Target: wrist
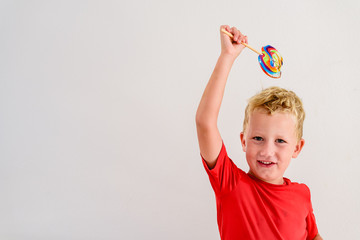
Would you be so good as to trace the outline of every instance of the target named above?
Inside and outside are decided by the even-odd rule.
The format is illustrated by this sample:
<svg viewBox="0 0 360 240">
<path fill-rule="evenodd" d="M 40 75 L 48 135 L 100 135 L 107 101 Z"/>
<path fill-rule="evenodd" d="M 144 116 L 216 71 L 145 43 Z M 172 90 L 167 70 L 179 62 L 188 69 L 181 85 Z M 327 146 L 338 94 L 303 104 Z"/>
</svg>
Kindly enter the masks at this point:
<svg viewBox="0 0 360 240">
<path fill-rule="evenodd" d="M 220 56 L 219 57 L 219 61 L 221 61 L 225 63 L 231 64 L 231 66 L 234 62 L 237 56 L 233 54 L 226 52 L 221 52 Z"/>
</svg>

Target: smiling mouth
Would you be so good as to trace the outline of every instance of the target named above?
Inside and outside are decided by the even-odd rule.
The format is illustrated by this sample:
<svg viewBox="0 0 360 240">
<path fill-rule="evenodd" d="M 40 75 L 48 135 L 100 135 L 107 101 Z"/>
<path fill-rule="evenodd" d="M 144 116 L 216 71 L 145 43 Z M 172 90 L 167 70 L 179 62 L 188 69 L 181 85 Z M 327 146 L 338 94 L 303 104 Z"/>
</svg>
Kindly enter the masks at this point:
<svg viewBox="0 0 360 240">
<path fill-rule="evenodd" d="M 262 161 L 258 160 L 257 162 L 262 166 L 267 167 L 273 166 L 275 163 L 268 161 Z"/>
</svg>

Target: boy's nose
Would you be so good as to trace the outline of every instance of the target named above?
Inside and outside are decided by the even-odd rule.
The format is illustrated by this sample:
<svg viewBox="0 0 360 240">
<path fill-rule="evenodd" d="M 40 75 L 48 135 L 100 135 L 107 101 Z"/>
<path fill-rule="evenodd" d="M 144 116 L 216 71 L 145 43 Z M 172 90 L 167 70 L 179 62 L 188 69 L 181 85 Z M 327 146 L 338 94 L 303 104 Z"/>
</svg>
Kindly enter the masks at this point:
<svg viewBox="0 0 360 240">
<path fill-rule="evenodd" d="M 269 143 L 264 144 L 263 147 L 260 152 L 260 156 L 263 157 L 270 157 L 274 156 L 275 152 L 275 148 L 274 144 L 267 142 Z"/>
</svg>

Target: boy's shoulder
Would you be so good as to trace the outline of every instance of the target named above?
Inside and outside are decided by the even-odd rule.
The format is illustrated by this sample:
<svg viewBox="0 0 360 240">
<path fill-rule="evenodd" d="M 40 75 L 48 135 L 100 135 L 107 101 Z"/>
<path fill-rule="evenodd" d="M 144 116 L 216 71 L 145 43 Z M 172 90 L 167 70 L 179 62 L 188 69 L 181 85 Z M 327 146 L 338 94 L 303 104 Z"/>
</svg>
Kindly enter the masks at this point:
<svg viewBox="0 0 360 240">
<path fill-rule="evenodd" d="M 310 192 L 310 188 L 304 183 L 298 182 L 294 182 L 289 179 L 284 177 L 284 180 L 289 182 L 288 183 L 288 184 L 295 188 L 298 188 L 308 192 Z"/>
<path fill-rule="evenodd" d="M 305 199 L 309 199 L 311 198 L 310 189 L 305 183 L 293 182 L 286 178 L 283 179 L 287 179 L 289 182 L 289 186 L 290 186 L 289 190 L 295 193 L 299 194 L 305 198 Z"/>
</svg>

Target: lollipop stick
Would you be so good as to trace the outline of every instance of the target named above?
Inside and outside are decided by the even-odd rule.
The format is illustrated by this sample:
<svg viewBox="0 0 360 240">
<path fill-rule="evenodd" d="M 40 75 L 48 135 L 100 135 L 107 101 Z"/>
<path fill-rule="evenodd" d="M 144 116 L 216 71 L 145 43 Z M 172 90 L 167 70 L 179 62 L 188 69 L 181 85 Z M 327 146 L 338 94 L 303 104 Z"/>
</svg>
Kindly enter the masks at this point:
<svg viewBox="0 0 360 240">
<path fill-rule="evenodd" d="M 254 48 L 247 44 L 243 42 L 240 43 L 242 44 L 246 47 L 250 49 L 259 55 L 261 55 L 263 54 L 258 51 L 254 49 Z M 221 31 L 230 37 L 233 38 L 234 36 L 229 32 L 224 29 L 221 29 Z"/>
</svg>

